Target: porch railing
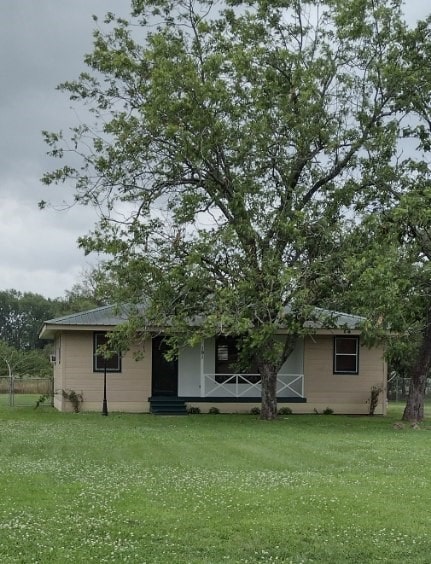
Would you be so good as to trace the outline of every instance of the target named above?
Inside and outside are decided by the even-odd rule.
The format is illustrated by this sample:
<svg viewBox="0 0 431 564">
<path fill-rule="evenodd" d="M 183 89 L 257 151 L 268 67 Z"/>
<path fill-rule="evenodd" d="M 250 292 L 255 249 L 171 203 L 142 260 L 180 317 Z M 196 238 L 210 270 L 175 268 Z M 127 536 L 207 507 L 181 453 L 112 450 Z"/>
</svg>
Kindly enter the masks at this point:
<svg viewBox="0 0 431 564">
<path fill-rule="evenodd" d="M 201 397 L 236 397 L 236 398 L 257 396 L 260 397 L 261 393 L 261 382 L 259 374 L 213 374 L 203 373 L 201 377 Z M 277 397 L 293 397 L 304 398 L 304 374 L 294 374 L 280 373 L 277 377 Z"/>
</svg>

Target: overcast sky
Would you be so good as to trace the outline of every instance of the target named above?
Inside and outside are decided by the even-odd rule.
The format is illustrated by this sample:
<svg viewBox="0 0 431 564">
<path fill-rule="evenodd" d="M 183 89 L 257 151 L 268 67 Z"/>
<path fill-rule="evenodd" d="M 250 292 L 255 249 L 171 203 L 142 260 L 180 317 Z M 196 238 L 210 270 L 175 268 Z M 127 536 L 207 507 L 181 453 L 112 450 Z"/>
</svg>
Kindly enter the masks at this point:
<svg viewBox="0 0 431 564">
<path fill-rule="evenodd" d="M 94 25 L 92 14 L 103 16 L 109 9 L 119 15 L 129 15 L 129 0 L 0 0 L 0 183 L 0 290 L 13 288 L 22 291 L 38 292 L 47 297 L 61 296 L 80 278 L 82 271 L 89 268 L 90 261 L 77 246 L 76 241 L 79 235 L 85 234 L 95 222 L 96 216 L 92 210 L 80 207 L 61 212 L 50 209 L 41 212 L 36 205 L 41 199 L 59 203 L 69 195 L 65 187 L 48 188 L 40 183 L 41 175 L 55 164 L 46 155 L 47 148 L 42 141 L 41 130 L 57 131 L 76 124 L 76 117 L 71 108 L 67 95 L 57 91 L 56 86 L 62 81 L 75 78 L 84 68 L 83 55 L 91 50 Z"/>
<path fill-rule="evenodd" d="M 41 130 L 57 131 L 76 124 L 77 117 L 71 108 L 67 96 L 54 89 L 62 81 L 75 78 L 84 69 L 83 55 L 91 50 L 92 32 L 95 25 L 91 14 L 102 16 L 108 11 L 128 17 L 130 0 L 0 0 L 0 207 L 0 290 L 13 289 L 40 293 L 46 297 L 59 297 L 80 279 L 81 273 L 96 261 L 85 256 L 77 247 L 76 239 L 94 226 L 96 216 L 92 210 L 80 207 L 60 212 L 50 209 L 41 212 L 36 205 L 41 199 L 59 203 L 70 195 L 65 187 L 47 188 L 40 183 L 40 176 L 54 164 L 46 155 L 46 149 L 41 136 Z M 429 12 L 428 0 L 406 0 L 406 12 L 409 20 L 413 21 Z"/>
</svg>

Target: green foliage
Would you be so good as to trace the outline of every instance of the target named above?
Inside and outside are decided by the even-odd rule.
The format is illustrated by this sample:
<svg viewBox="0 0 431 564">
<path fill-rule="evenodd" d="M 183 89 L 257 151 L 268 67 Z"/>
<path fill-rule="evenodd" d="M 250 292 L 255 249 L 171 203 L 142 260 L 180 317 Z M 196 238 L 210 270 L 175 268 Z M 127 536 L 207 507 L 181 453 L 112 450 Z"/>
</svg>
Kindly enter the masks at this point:
<svg viewBox="0 0 431 564">
<path fill-rule="evenodd" d="M 220 414 L 220 412 L 219 408 L 213 406 L 213 407 L 210 408 L 208 412 L 209 414 L 213 414 L 215 415 Z"/>
<path fill-rule="evenodd" d="M 221 10 L 211 10 L 208 0 L 179 2 L 152 0 L 133 2 L 133 23 L 107 16 L 105 29 L 95 31 L 93 52 L 85 58 L 90 71 L 61 86 L 75 102 L 89 104 L 97 126 L 80 125 L 73 129 L 69 144 L 61 134 L 44 134 L 53 157 L 66 158 L 65 146 L 76 148 L 79 159 L 43 176 L 45 184 L 72 182 L 76 203 L 95 205 L 106 211 L 92 232 L 79 239 L 84 250 L 106 255 L 104 288 L 115 303 L 146 303 L 145 319 L 138 313 L 122 336 L 129 338 L 152 327 L 171 327 L 174 348 L 217 334 L 237 335 L 241 338 L 240 363 L 258 362 L 265 397 L 275 398 L 274 376 L 289 355 L 299 337 L 311 331 L 306 323 L 314 305 L 328 298 L 343 249 L 343 238 L 348 225 L 377 202 L 385 207 L 394 179 L 409 177 L 399 172 L 400 141 L 405 133 L 401 120 L 421 106 L 419 96 L 407 100 L 406 86 L 429 51 L 427 34 L 409 30 L 402 19 L 399 2 L 338 1 L 278 2 L 229 2 Z M 263 404 L 263 417 L 276 417 L 275 401 Z M 418 55 L 406 55 L 405 44 L 419 40 Z M 282 326 L 289 331 L 284 344 L 274 337 Z M 135 23 L 143 27 L 144 44 L 139 43 Z M 423 149 L 427 147 L 423 132 L 419 133 Z M 409 214 L 404 202 L 398 214 Z M 381 268 L 381 283 L 387 277 Z"/>
<path fill-rule="evenodd" d="M 38 336 L 43 323 L 47 320 L 67 314 L 96 307 L 103 304 L 103 299 L 98 296 L 95 287 L 97 283 L 97 271 L 85 275 L 81 283 L 77 284 L 68 292 L 64 298 L 50 299 L 37 294 L 20 292 L 15 290 L 0 291 L 0 340 L 10 347 L 23 353 L 20 364 L 26 364 L 27 374 L 50 374 L 50 369 L 48 358 L 49 352 L 44 350 L 48 345 L 46 341 L 40 340 Z M 0 366 L 2 372 L 4 367 Z"/>
<path fill-rule="evenodd" d="M 16 368 L 20 363 L 22 356 L 22 354 L 13 347 L 9 345 L 3 341 L 0 341 L 0 375 L 12 376 Z"/>
<path fill-rule="evenodd" d="M 332 408 L 328 407 L 324 409 L 322 413 L 325 415 L 331 415 L 335 412 L 334 411 Z"/>
<path fill-rule="evenodd" d="M 87 272 L 83 273 L 81 281 L 75 284 L 70 290 L 66 291 L 64 298 L 57 300 L 58 304 L 58 310 L 55 316 L 65 315 L 96 308 L 107 304 L 101 285 L 100 274 L 97 268 Z"/>
<path fill-rule="evenodd" d="M 0 341 L 0 376 L 7 376 L 11 375 L 16 376 L 35 376 L 39 377 L 52 376 L 53 370 L 49 358 L 49 349 L 18 350 L 2 341 Z"/>
<path fill-rule="evenodd" d="M 278 410 L 278 415 L 280 416 L 291 415 L 293 412 L 291 408 L 286 406 L 284 406 Z"/>
<path fill-rule="evenodd" d="M 47 299 L 40 295 L 31 293 L 24 293 L 14 290 L 0 291 L 0 339 L 15 349 L 25 350 L 29 350 L 37 348 L 42 348 L 46 344 L 38 339 L 38 334 L 41 326 L 44 321 L 55 316 L 57 309 L 57 305 L 55 300 Z"/>
<path fill-rule="evenodd" d="M 187 409 L 187 413 L 190 414 L 200 414 L 201 412 L 200 408 L 197 406 L 191 406 Z"/>
<path fill-rule="evenodd" d="M 423 337 L 423 330 L 426 324 L 426 314 L 429 301 L 429 286 L 430 268 L 426 249 L 422 249 L 417 238 L 408 234 L 408 228 L 393 220 L 393 214 L 399 209 L 395 199 L 392 211 L 388 208 L 380 213 L 367 215 L 359 225 L 353 227 L 345 238 L 344 247 L 334 268 L 334 283 L 324 303 L 330 308 L 338 306 L 345 311 L 355 311 L 367 317 L 362 338 L 369 347 L 379 340 L 384 342 L 390 372 L 396 372 L 401 378 L 409 377 L 417 359 Z M 415 223 L 414 215 L 412 210 L 411 221 Z M 371 198 L 371 192 L 367 195 Z"/>
<path fill-rule="evenodd" d="M 39 396 L 35 403 L 34 409 L 36 409 L 40 406 L 44 404 L 47 400 L 51 399 L 52 396 L 45 394 L 43 394 Z"/>
<path fill-rule="evenodd" d="M 260 415 L 261 413 L 261 409 L 258 407 L 252 407 L 250 410 L 250 414 L 253 415 Z"/>
<path fill-rule="evenodd" d="M 50 347 L 40 350 L 39 348 L 21 353 L 22 362 L 17 367 L 17 373 L 21 375 L 36 376 L 44 377 L 47 376 L 52 376 L 53 368 L 49 358 Z"/>
</svg>

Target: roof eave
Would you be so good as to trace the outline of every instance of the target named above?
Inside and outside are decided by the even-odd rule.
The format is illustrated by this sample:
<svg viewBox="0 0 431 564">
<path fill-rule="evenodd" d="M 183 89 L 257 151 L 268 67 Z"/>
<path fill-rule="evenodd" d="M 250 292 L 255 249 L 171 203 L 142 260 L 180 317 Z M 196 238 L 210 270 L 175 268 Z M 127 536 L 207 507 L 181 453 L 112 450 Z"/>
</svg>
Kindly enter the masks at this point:
<svg viewBox="0 0 431 564">
<path fill-rule="evenodd" d="M 53 324 L 45 323 L 42 328 L 39 334 L 39 339 L 51 340 L 55 339 L 56 335 L 64 331 L 112 331 L 118 324 L 87 325 L 79 325 L 57 324 Z"/>
</svg>

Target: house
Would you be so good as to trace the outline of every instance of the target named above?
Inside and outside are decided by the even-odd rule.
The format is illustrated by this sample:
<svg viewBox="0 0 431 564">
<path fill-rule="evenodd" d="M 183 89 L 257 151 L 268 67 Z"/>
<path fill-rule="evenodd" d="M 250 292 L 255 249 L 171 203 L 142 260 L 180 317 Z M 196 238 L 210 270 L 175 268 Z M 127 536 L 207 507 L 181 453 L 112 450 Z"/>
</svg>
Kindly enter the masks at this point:
<svg viewBox="0 0 431 564">
<path fill-rule="evenodd" d="M 177 360 L 167 361 L 164 354 L 166 347 L 162 337 L 156 335 L 121 355 L 117 354 L 106 360 L 98 352 L 98 347 L 105 342 L 107 333 L 128 319 L 126 308 L 121 311 L 111 305 L 46 321 L 40 333 L 40 338 L 53 340 L 55 352 L 53 356 L 54 370 L 55 407 L 61 411 L 71 409 L 70 403 L 63 397 L 62 390 L 72 390 L 83 395 L 82 410 L 101 411 L 104 382 L 106 376 L 106 396 L 110 411 L 137 412 L 154 412 L 175 404 L 199 407 L 203 413 L 216 406 L 222 412 L 249 412 L 252 407 L 260 405 L 260 378 L 257 373 L 237 374 L 230 368 L 236 353 L 235 343 L 232 337 L 222 336 L 207 339 L 198 346 L 180 350 Z M 386 391 L 387 368 L 382 345 L 369 348 L 363 345 L 359 326 L 365 319 L 332 311 L 332 322 L 312 323 L 312 334 L 299 340 L 295 349 L 278 374 L 277 395 L 280 406 L 289 406 L 294 413 L 311 413 L 330 408 L 336 413 L 353 414 L 367 414 L 371 388 L 376 385 Z M 385 414 L 386 404 L 382 392 L 375 414 Z M 135 353 L 142 353 L 137 361 Z"/>
</svg>

